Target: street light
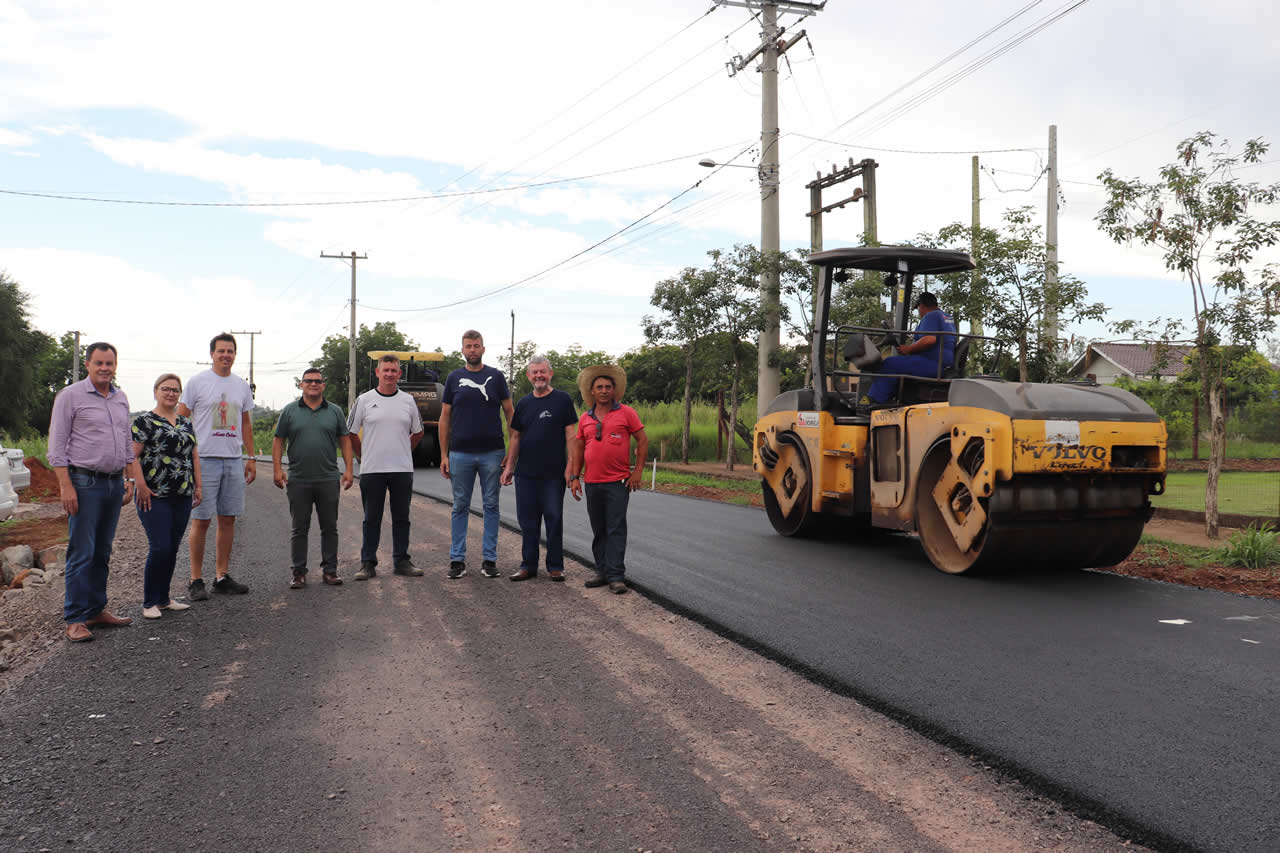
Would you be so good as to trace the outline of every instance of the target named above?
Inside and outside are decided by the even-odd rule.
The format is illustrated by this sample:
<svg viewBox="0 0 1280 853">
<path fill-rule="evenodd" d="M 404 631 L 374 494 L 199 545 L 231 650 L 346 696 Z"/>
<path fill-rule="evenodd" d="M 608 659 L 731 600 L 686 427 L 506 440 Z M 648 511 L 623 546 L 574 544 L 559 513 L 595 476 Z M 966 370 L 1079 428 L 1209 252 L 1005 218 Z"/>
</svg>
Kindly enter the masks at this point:
<svg viewBox="0 0 1280 853">
<path fill-rule="evenodd" d="M 704 158 L 698 161 L 698 165 L 709 168 L 722 167 L 751 168 L 756 170 L 757 166 L 729 163 L 719 163 L 710 158 Z"/>
</svg>

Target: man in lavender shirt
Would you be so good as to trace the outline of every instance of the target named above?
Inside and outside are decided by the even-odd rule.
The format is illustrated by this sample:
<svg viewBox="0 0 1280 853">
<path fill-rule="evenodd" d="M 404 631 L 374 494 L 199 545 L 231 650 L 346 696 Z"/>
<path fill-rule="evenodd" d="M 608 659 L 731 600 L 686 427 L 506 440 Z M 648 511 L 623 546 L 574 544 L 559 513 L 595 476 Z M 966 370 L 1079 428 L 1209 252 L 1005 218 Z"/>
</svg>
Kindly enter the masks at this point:
<svg viewBox="0 0 1280 853">
<path fill-rule="evenodd" d="M 55 398 L 49 432 L 48 458 L 58 480 L 62 505 L 68 516 L 69 539 L 66 556 L 64 612 L 67 639 L 75 643 L 94 639 L 90 626 L 119 626 L 131 624 L 132 618 L 116 616 L 106 610 L 106 589 L 112 545 L 121 507 L 133 500 L 134 480 L 126 475 L 134 461 L 130 429 L 131 417 L 125 392 L 113 384 L 117 363 L 116 347 L 99 341 L 86 347 L 85 363 L 87 378 L 64 388 Z"/>
</svg>

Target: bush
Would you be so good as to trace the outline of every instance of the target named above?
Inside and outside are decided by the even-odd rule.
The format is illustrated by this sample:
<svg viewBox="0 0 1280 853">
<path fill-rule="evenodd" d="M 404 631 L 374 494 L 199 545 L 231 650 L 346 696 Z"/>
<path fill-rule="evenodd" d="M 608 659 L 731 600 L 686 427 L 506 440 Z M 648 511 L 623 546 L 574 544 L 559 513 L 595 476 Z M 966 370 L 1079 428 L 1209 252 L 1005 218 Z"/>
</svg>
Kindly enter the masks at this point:
<svg viewBox="0 0 1280 853">
<path fill-rule="evenodd" d="M 1280 532 L 1276 531 L 1270 522 L 1266 522 L 1259 526 L 1251 525 L 1245 530 L 1233 535 L 1225 547 L 1218 554 L 1224 565 L 1237 566 L 1253 569 L 1260 569 L 1280 562 Z"/>
</svg>

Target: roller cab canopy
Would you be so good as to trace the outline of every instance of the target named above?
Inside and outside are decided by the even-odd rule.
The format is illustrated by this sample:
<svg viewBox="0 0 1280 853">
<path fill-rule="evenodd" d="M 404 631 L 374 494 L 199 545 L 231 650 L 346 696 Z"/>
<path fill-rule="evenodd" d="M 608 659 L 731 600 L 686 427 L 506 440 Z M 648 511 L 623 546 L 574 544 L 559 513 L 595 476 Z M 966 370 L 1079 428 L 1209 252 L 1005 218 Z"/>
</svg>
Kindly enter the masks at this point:
<svg viewBox="0 0 1280 853">
<path fill-rule="evenodd" d="M 876 246 L 872 247 L 852 247 L 827 250 L 809 255 L 807 261 L 815 266 L 878 271 L 888 273 L 908 273 L 912 275 L 934 275 L 973 270 L 976 266 L 968 252 L 905 246 Z"/>
</svg>

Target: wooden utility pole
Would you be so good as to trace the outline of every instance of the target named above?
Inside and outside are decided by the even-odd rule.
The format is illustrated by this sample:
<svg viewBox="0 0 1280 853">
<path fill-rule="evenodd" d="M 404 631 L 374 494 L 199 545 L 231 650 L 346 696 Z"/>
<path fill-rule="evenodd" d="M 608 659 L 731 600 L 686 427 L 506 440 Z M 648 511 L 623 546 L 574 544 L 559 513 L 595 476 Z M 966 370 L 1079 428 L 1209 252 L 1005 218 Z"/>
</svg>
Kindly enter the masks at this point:
<svg viewBox="0 0 1280 853">
<path fill-rule="evenodd" d="M 745 57 L 737 56 L 727 64 L 730 76 L 738 74 L 759 56 L 762 92 L 761 152 L 759 167 L 761 202 L 761 255 L 769 261 L 780 249 L 779 218 L 779 136 L 777 90 L 777 59 L 806 34 L 803 30 L 786 42 L 781 40 L 785 30 L 776 24 L 779 11 L 807 16 L 821 11 L 826 2 L 801 2 L 797 0 L 715 0 L 717 5 L 741 7 L 760 12 L 762 39 L 761 44 Z M 779 392 L 780 384 L 776 356 L 780 343 L 780 286 L 777 264 L 766 263 L 760 277 L 761 299 L 764 323 L 758 342 L 758 413 L 762 415 Z"/>
<path fill-rule="evenodd" d="M 1059 322 L 1057 310 L 1058 254 L 1058 181 L 1057 158 L 1057 125 L 1049 125 L 1049 132 L 1047 178 L 1046 260 L 1045 283 L 1045 327 L 1046 335 L 1056 354 L 1058 348 Z"/>
<path fill-rule="evenodd" d="M 972 158 L 971 193 L 971 256 L 980 268 L 980 233 L 981 229 L 980 218 L 980 170 L 979 157 L 975 154 Z M 970 333 L 979 336 L 983 334 L 982 316 L 980 309 L 974 307 L 969 310 Z M 973 276 L 974 284 L 978 282 L 980 273 L 975 269 Z"/>
<path fill-rule="evenodd" d="M 509 384 L 514 384 L 515 380 L 514 345 L 515 333 L 515 314 L 513 308 L 511 311 L 511 332 L 509 356 L 509 365 L 508 380 Z"/>
<path fill-rule="evenodd" d="M 822 218 L 823 214 L 858 201 L 864 202 L 864 242 L 868 233 L 874 234 L 875 225 L 874 198 L 865 191 L 868 185 L 874 188 L 874 172 L 878 164 L 872 159 L 865 159 L 857 163 L 850 158 L 847 166 L 838 169 L 833 163 L 830 175 L 824 176 L 819 172 L 814 180 L 806 185 L 810 192 L 810 210 L 806 215 L 811 220 L 811 253 L 821 252 L 823 245 L 823 233 Z M 822 202 L 822 190 L 860 176 L 863 180 L 863 186 L 855 189 L 848 198 L 824 206 Z M 811 318 L 816 319 L 818 315 L 818 299 L 821 270 L 815 266 L 813 270 L 814 276 L 813 301 L 811 307 Z M 809 343 L 812 348 L 818 330 L 813 327 Z M 814 376 L 815 365 L 810 364 L 810 378 Z M 872 208 L 869 214 L 867 208 Z"/>
<path fill-rule="evenodd" d="M 230 334 L 237 335 L 244 335 L 246 334 L 250 336 L 250 377 L 249 381 L 252 393 L 256 394 L 256 384 L 254 378 L 254 350 L 255 338 L 257 334 L 263 333 L 259 330 L 257 331 L 234 331 Z"/>
<path fill-rule="evenodd" d="M 80 337 L 82 333 L 78 329 L 71 332 L 74 336 L 74 344 L 72 358 L 72 383 L 78 382 L 79 378 L 80 362 L 81 358 L 80 351 Z"/>
<path fill-rule="evenodd" d="M 321 258 L 349 259 L 351 268 L 350 322 L 349 331 L 349 376 L 348 413 L 354 409 L 356 394 L 356 340 L 358 331 L 356 323 L 357 287 L 357 259 L 367 259 L 367 254 L 358 254 L 353 250 L 349 255 L 333 255 L 321 253 Z"/>
</svg>

